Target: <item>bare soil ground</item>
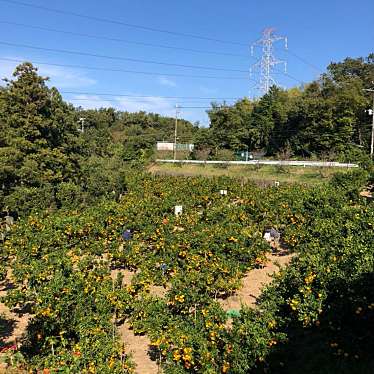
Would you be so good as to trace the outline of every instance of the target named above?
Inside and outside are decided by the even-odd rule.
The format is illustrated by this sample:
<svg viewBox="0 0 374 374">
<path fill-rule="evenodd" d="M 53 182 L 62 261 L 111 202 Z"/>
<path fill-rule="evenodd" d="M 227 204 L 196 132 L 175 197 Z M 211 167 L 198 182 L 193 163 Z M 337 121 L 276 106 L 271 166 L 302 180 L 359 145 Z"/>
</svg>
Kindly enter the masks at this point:
<svg viewBox="0 0 374 374">
<path fill-rule="evenodd" d="M 133 330 L 131 330 L 128 323 L 124 323 L 119 329 L 120 336 L 125 344 L 126 351 L 131 354 L 134 361 L 136 365 L 136 374 L 153 374 L 162 373 L 159 367 L 155 361 L 151 359 L 150 350 L 150 345 L 151 343 L 149 339 L 146 335 L 134 335 Z"/>
<path fill-rule="evenodd" d="M 240 310 L 242 305 L 250 307 L 255 307 L 257 300 L 261 293 L 263 288 L 271 282 L 273 274 L 279 271 L 280 267 L 286 266 L 291 260 L 294 255 L 280 249 L 278 252 L 267 256 L 268 261 L 263 268 L 251 270 L 242 280 L 242 287 L 233 295 L 228 298 L 219 300 L 220 305 L 225 311 L 232 310 Z"/>
<path fill-rule="evenodd" d="M 0 302 L 0 350 L 4 347 L 13 345 L 17 345 L 26 331 L 31 315 L 20 310 L 11 310 L 4 304 Z M 12 288 L 13 286 L 9 279 L 10 279 L 9 273 L 7 279 L 4 281 L 0 282 L 0 297 L 5 296 L 7 290 Z M 0 363 L 0 373 L 14 373 L 18 371 L 11 371 L 14 369 L 7 368 L 5 364 Z M 1 353 L 0 355 L 0 361 L 1 359 Z"/>
<path fill-rule="evenodd" d="M 123 342 L 127 353 L 132 355 L 132 359 L 136 365 L 136 374 L 154 374 L 161 373 L 161 370 L 156 362 L 151 356 L 151 343 L 149 339 L 146 335 L 135 335 L 127 322 L 118 328 L 118 331 Z M 131 284 L 133 278 L 137 273 L 129 270 L 112 270 L 111 275 L 112 279 L 116 279 L 118 274 L 121 273 L 123 277 L 123 286 Z M 167 288 L 160 286 L 151 285 L 149 288 L 150 295 L 160 297 L 164 297 L 169 288 Z"/>
<path fill-rule="evenodd" d="M 116 269 L 111 271 L 111 276 L 113 280 L 117 279 L 118 274 L 121 274 L 123 278 L 122 283 L 122 287 L 127 286 L 131 285 L 131 284 L 133 277 L 138 273 L 130 270 L 126 270 Z M 152 285 L 149 286 L 149 291 L 150 295 L 162 298 L 165 297 L 166 294 L 170 288 L 170 284 L 167 287 Z"/>
<path fill-rule="evenodd" d="M 167 287 L 151 285 L 149 289 L 151 295 L 154 296 L 161 298 L 164 298 L 170 287 L 171 286 Z"/>
<path fill-rule="evenodd" d="M 373 199 L 374 187 L 374 185 L 371 185 L 369 186 L 364 190 L 360 193 L 360 196 L 365 197 L 369 199 Z"/>
<path fill-rule="evenodd" d="M 128 285 L 132 285 L 131 284 L 133 278 L 136 274 L 136 272 L 128 270 L 128 269 L 123 270 L 119 269 L 116 269 L 111 271 L 111 276 L 114 281 L 117 279 L 118 274 L 121 274 L 123 278 L 122 281 L 122 286 Z"/>
</svg>

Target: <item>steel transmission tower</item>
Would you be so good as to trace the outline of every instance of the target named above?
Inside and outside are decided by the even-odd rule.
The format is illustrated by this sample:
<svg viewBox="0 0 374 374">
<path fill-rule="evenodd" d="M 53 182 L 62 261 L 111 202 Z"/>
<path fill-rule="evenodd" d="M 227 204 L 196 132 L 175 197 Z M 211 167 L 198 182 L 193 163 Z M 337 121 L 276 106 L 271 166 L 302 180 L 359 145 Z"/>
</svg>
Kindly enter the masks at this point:
<svg viewBox="0 0 374 374">
<path fill-rule="evenodd" d="M 287 37 L 277 36 L 274 34 L 275 28 L 266 28 L 263 32 L 262 38 L 253 43 L 251 47 L 251 54 L 253 55 L 255 46 L 262 45 L 262 57 L 260 61 L 259 61 L 251 67 L 251 75 L 253 70 L 258 69 L 260 70 L 260 74 L 261 76 L 259 89 L 261 90 L 262 94 L 266 94 L 269 90 L 272 85 L 277 85 L 276 81 L 272 76 L 272 72 L 274 67 L 279 64 L 284 64 L 285 73 L 287 70 L 287 65 L 286 61 L 276 59 L 273 53 L 273 43 L 280 40 L 285 40 L 285 47 L 287 50 Z"/>
</svg>

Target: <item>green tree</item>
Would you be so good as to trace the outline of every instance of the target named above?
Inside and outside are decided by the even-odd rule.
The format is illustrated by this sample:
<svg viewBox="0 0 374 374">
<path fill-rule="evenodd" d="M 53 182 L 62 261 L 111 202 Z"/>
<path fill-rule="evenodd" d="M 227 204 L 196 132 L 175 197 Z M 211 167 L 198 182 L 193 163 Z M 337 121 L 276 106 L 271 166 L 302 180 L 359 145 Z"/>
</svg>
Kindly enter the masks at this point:
<svg viewBox="0 0 374 374">
<path fill-rule="evenodd" d="M 135 160 L 146 155 L 150 156 L 153 152 L 157 141 L 163 141 L 174 142 L 175 118 L 167 117 L 152 113 L 140 112 L 135 113 L 121 112 L 115 126 L 111 130 L 113 138 L 116 142 L 120 142 L 123 146 L 124 151 L 123 156 L 125 160 Z M 181 119 L 178 122 L 178 143 L 191 143 L 198 130 L 198 124 L 194 125 L 188 121 Z"/>
<path fill-rule="evenodd" d="M 47 87 L 46 82 L 49 78 L 43 78 L 37 74 L 37 70 L 31 63 L 23 63 L 16 68 L 13 74 L 14 80 L 6 80 L 6 87 L 0 91 L 0 120 L 1 128 L 0 145 L 0 183 L 3 187 L 4 199 L 3 203 L 13 203 L 12 194 L 20 189 L 35 188 L 44 188 L 49 185 L 53 192 L 59 183 L 76 177 L 78 159 L 76 154 L 79 149 L 77 138 L 77 132 L 73 120 L 73 108 L 65 103 L 56 89 Z"/>
<path fill-rule="evenodd" d="M 214 103 L 212 105 L 212 109 L 208 111 L 208 113 L 210 120 L 211 133 L 216 144 L 216 147 L 230 149 L 237 151 L 246 148 L 247 143 L 252 139 L 251 133 L 249 131 L 249 127 L 251 115 L 253 108 L 252 102 L 245 98 L 245 99 L 239 101 L 232 106 L 227 106 L 225 103 L 221 105 Z"/>
</svg>

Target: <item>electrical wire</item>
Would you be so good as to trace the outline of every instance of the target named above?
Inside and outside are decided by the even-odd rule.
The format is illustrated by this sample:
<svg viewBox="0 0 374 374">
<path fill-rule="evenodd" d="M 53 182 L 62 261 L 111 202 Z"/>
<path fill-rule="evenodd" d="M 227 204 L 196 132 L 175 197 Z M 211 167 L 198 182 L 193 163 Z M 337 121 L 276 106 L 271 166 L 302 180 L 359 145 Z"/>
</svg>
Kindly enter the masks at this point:
<svg viewBox="0 0 374 374">
<path fill-rule="evenodd" d="M 274 69 L 275 71 L 275 73 L 284 75 L 294 80 L 295 81 L 296 81 L 301 84 L 304 84 L 305 82 L 295 77 L 287 72 L 282 71 L 278 69 Z"/>
<path fill-rule="evenodd" d="M 240 100 L 240 98 L 236 97 L 235 98 L 225 97 L 205 97 L 183 96 L 169 96 L 147 95 L 140 95 L 116 93 L 106 93 L 88 92 L 66 91 L 60 91 L 60 93 L 67 94 L 81 95 L 104 96 L 108 96 L 132 98 L 154 98 L 171 99 L 202 100 Z"/>
<path fill-rule="evenodd" d="M 245 77 L 229 77 L 215 76 L 197 75 L 170 73 L 150 72 L 133 70 L 121 69 L 115 69 L 99 67 L 83 65 L 68 64 L 54 63 L 43 62 L 33 60 L 35 61 L 29 61 L 36 65 L 41 65 L 59 67 L 64 67 L 81 69 L 90 70 L 94 70 L 106 72 L 111 72 L 131 74 L 135 74 L 155 76 L 166 77 L 164 76 L 175 77 L 190 78 L 207 79 L 230 80 L 244 80 L 248 81 L 249 78 Z M 0 56 L 0 60 L 12 62 L 21 63 L 25 62 L 25 60 L 16 59 L 8 58 L 1 58 Z"/>
<path fill-rule="evenodd" d="M 91 16 L 85 14 L 62 10 L 15 0 L 0 0 L 2 2 L 34 8 L 50 12 L 83 18 L 95 21 L 115 24 L 149 31 L 158 32 L 181 36 L 195 38 L 212 41 L 228 44 L 232 44 L 244 46 L 248 47 L 248 44 L 244 43 L 218 39 L 197 35 L 154 28 L 146 26 L 127 23 L 121 21 Z M 225 53 L 223 52 L 207 51 L 155 44 L 129 41 L 121 39 L 105 37 L 99 37 L 101 36 L 73 32 L 23 24 L 6 21 L 0 21 L 4 23 L 12 24 L 32 28 L 55 32 L 64 33 L 72 35 L 82 36 L 122 42 L 163 48 L 184 50 L 191 52 L 215 54 L 234 55 L 232 56 L 248 57 L 244 55 Z M 163 65 L 202 69 L 227 71 L 246 72 L 241 70 L 228 70 L 221 68 L 211 68 L 205 67 L 184 65 L 161 63 L 154 61 L 143 61 L 135 59 L 128 59 L 126 60 L 137 62 L 161 64 Z M 312 68 L 320 74 L 322 73 L 322 69 L 318 67 L 289 49 L 286 49 L 286 52 Z M 118 57 L 89 54 L 83 54 L 93 57 L 123 59 Z M 281 73 L 302 84 L 304 82 L 286 73 Z M 55 50 L 56 52 L 65 53 L 72 53 L 76 54 L 78 52 Z M 24 47 L 31 48 L 30 46 L 22 46 Z M 31 47 L 40 49 L 40 47 Z M 43 49 L 46 50 L 51 51 L 51 49 Z"/>
<path fill-rule="evenodd" d="M 6 21 L 0 21 L 2 23 L 10 24 L 47 31 L 87 37 L 133 44 L 186 51 L 190 52 L 232 56 L 249 57 L 245 55 L 221 52 L 209 51 L 194 49 L 140 42 L 126 40 L 117 38 L 113 38 L 89 34 L 70 32 L 72 31 L 61 30 Z M 125 26 L 140 28 L 150 31 L 164 32 L 187 37 L 195 37 L 213 41 L 247 46 L 247 44 L 220 40 L 197 35 L 179 33 L 168 30 L 163 30 L 151 28 L 144 26 L 129 24 L 118 21 L 95 17 L 77 13 L 55 9 L 13 0 L 0 0 L 0 2 L 4 2 L 19 5 L 36 8 L 52 12 L 86 18 L 97 21 L 104 22 L 108 22 L 118 24 Z M 15 45 L 20 47 L 51 51 L 62 53 L 77 54 L 94 57 L 121 60 L 151 64 L 154 64 L 186 68 L 208 70 L 214 70 L 238 72 L 246 73 L 247 71 L 236 69 L 230 69 L 179 64 L 173 64 L 162 62 L 136 59 L 113 56 L 99 55 L 81 52 L 45 48 L 26 45 Z M 287 49 L 286 52 L 293 56 L 312 68 L 319 73 L 322 73 L 322 69 L 311 63 L 291 50 Z M 305 83 L 299 79 L 292 76 L 288 73 L 281 73 L 300 83 Z M 4 44 L 5 42 L 0 42 Z"/>
<path fill-rule="evenodd" d="M 214 38 L 201 35 L 178 32 L 170 30 L 164 29 L 155 28 L 142 25 L 134 24 L 116 20 L 106 18 L 98 17 L 80 13 L 58 9 L 24 2 L 15 0 L 0 0 L 0 2 L 16 5 L 19 5 L 32 8 L 59 14 L 67 15 L 90 20 L 93 21 L 113 24 L 142 30 L 147 31 L 162 33 L 172 35 L 192 38 L 226 44 L 238 45 L 247 47 L 248 45 L 245 43 Z"/>
<path fill-rule="evenodd" d="M 138 45 L 142 46 L 151 47 L 161 48 L 171 50 L 177 50 L 196 53 L 215 55 L 219 55 L 235 57 L 240 57 L 248 59 L 249 55 L 232 53 L 219 51 L 215 51 L 195 49 L 186 48 L 174 46 L 160 44 L 156 44 L 137 41 L 133 41 L 125 39 L 104 36 L 84 33 L 80 33 L 76 32 L 40 26 L 0 20 L 0 23 L 14 26 L 18 26 L 27 28 L 32 29 L 51 32 L 82 37 L 117 42 L 121 43 Z"/>
<path fill-rule="evenodd" d="M 172 67 L 186 68 L 190 69 L 209 70 L 218 71 L 247 73 L 247 70 L 233 69 L 229 69 L 217 67 L 202 66 L 194 65 L 177 64 L 171 63 L 148 60 L 139 59 L 123 57 L 119 56 L 113 56 L 97 54 L 85 52 L 74 51 L 63 49 L 41 47 L 32 45 L 15 43 L 0 41 L 0 44 L 10 46 L 51 52 L 55 52 L 65 54 L 84 56 L 91 57 L 113 60 L 127 61 L 132 62 L 147 64 L 153 64 Z"/>
<path fill-rule="evenodd" d="M 197 106 L 178 106 L 178 109 L 213 109 L 212 107 L 208 107 L 204 106 L 205 107 Z"/>
<path fill-rule="evenodd" d="M 94 102 L 104 102 L 121 104 L 122 103 L 118 100 L 111 98 L 108 99 L 106 98 L 92 97 L 94 98 L 66 98 L 65 100 L 68 102 L 79 102 L 83 101 Z M 221 107 L 216 108 L 211 106 L 197 106 L 193 105 L 189 106 L 184 106 L 188 104 L 189 103 L 185 103 L 183 106 L 178 104 L 174 104 L 170 103 L 170 105 L 177 106 L 177 109 L 207 109 L 214 110 L 221 109 Z M 139 103 L 148 104 L 151 102 L 144 100 L 140 100 L 136 102 Z M 226 103 L 227 106 L 230 106 L 234 104 L 230 104 Z"/>
<path fill-rule="evenodd" d="M 311 63 L 302 57 L 293 52 L 288 49 L 286 49 L 286 52 L 291 55 L 295 57 L 301 61 L 305 64 L 309 66 L 319 73 L 320 74 L 324 73 L 323 72 L 322 69 L 321 69 L 315 65 Z"/>
<path fill-rule="evenodd" d="M 286 49 L 281 49 L 275 48 L 279 51 L 284 51 L 290 55 L 296 58 L 300 61 L 304 63 L 306 65 L 310 67 L 314 70 L 320 74 L 323 74 L 323 69 L 322 69 L 318 67 L 314 64 L 310 62 L 306 59 L 300 56 L 288 48 Z"/>
</svg>

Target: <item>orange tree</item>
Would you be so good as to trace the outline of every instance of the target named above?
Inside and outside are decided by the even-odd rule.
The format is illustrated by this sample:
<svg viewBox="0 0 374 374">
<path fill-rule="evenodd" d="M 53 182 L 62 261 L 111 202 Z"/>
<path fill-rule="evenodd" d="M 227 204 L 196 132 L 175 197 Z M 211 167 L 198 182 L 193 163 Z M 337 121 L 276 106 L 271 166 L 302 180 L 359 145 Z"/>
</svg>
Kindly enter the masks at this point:
<svg viewBox="0 0 374 374">
<path fill-rule="evenodd" d="M 225 179 L 207 181 L 202 178 L 179 180 L 175 178 L 155 178 L 135 174 L 129 181 L 128 192 L 119 204 L 105 202 L 79 213 L 75 211 L 61 211 L 54 213 L 39 213 L 19 221 L 10 239 L 5 242 L 4 251 L 12 266 L 12 275 L 16 288 L 8 293 L 6 300 L 9 306 L 28 305 L 34 315 L 22 350 L 31 368 L 67 368 L 89 372 L 94 366 L 104 372 L 129 366 L 118 345 L 113 318 L 133 320 L 139 331 L 146 331 L 152 336 L 158 333 L 156 326 L 150 329 L 144 326 L 158 316 L 141 305 L 149 284 L 170 285 L 166 303 L 167 314 L 180 321 L 187 318 L 186 331 L 194 324 L 194 332 L 186 343 L 197 346 L 197 341 L 208 341 L 213 351 L 206 353 L 217 361 L 215 368 L 223 366 L 222 360 L 218 360 L 221 351 L 212 347 L 227 334 L 222 327 L 226 317 L 222 312 L 202 330 L 199 326 L 204 325 L 203 310 L 217 307 L 212 301 L 216 297 L 228 295 L 238 287 L 238 280 L 245 271 L 255 266 L 256 259 L 268 250 L 262 239 L 261 215 L 246 211 L 242 197 L 259 195 L 261 190 L 248 186 L 244 189 L 238 184 L 231 186 L 231 198 L 221 197 L 218 192 L 222 185 L 228 185 L 232 181 Z M 138 269 L 138 273 L 131 287 L 124 287 L 110 278 L 110 271 L 116 268 Z M 173 209 L 176 204 L 184 205 L 184 214 L 180 217 L 173 216 Z M 123 242 L 121 235 L 126 228 L 131 230 L 131 240 Z M 198 367 L 203 356 L 199 355 L 190 368 Z M 93 341 L 99 342 L 97 336 L 101 338 L 101 351 Z M 225 345 L 223 340 L 218 346 L 222 349 Z"/>
<path fill-rule="evenodd" d="M 336 189 L 331 187 L 309 192 L 303 204 L 305 222 L 301 228 L 290 226 L 287 232 L 289 244 L 298 250 L 298 256 L 287 270 L 280 273 L 264 294 L 259 307 L 272 312 L 277 324 L 277 331 L 287 334 L 287 340 L 275 347 L 267 358 L 266 366 L 268 371 L 278 373 L 296 373 L 302 371 L 307 373 L 326 372 L 357 373 L 368 373 L 374 371 L 374 363 L 372 353 L 374 349 L 374 340 L 371 332 L 374 326 L 374 257 L 373 253 L 374 239 L 374 212 L 373 205 L 364 199 L 359 199 L 357 194 L 352 196 L 352 190 L 349 185 L 347 189 L 339 189 L 339 194 L 334 193 Z"/>
<path fill-rule="evenodd" d="M 351 202 L 342 189 L 338 195 L 331 185 L 310 189 L 300 186 L 261 189 L 229 179 L 153 177 L 135 173 L 127 178 L 128 190 L 119 203 L 105 201 L 81 212 L 67 211 L 36 215 L 20 221 L 3 249 L 12 266 L 16 289 L 7 294 L 8 305 L 29 305 L 34 315 L 22 351 L 30 368 L 51 368 L 75 371 L 119 372 L 131 370 L 128 358 L 124 353 L 116 333 L 116 325 L 127 318 L 136 333 L 147 333 L 152 340 L 153 348 L 167 373 L 195 372 L 214 373 L 245 373 L 273 362 L 272 357 L 290 342 L 294 325 L 302 328 L 334 326 L 331 305 L 338 306 L 333 292 L 336 279 L 345 279 L 354 273 L 361 274 L 369 270 L 372 256 L 365 246 L 372 238 L 372 208 L 359 201 Z M 264 228 L 271 226 L 282 232 L 283 244 L 298 252 L 298 258 L 289 269 L 280 275 L 266 293 L 258 310 L 240 310 L 240 316 L 234 318 L 232 329 L 227 329 L 227 317 L 215 299 L 232 294 L 239 285 L 241 277 L 265 256 L 268 247 L 262 238 Z M 131 283 L 123 286 L 121 278 L 114 280 L 110 276 L 113 269 L 137 271 Z M 354 316 L 370 317 L 371 303 L 357 306 Z M 153 296 L 149 291 L 151 285 L 165 286 L 165 298 Z M 174 216 L 174 205 L 183 205 L 183 215 Z M 220 196 L 219 191 L 222 187 L 229 189 L 229 196 Z M 370 299 L 364 290 L 360 300 Z M 127 229 L 130 234 L 122 238 Z"/>
<path fill-rule="evenodd" d="M 66 372 L 79 372 L 122 373 L 131 371 L 131 364 L 116 336 L 112 320 L 117 304 L 125 303 L 126 296 L 111 279 L 108 265 L 100 256 L 106 239 L 105 224 L 96 210 L 81 214 L 74 212 L 69 214 L 35 215 L 19 222 L 5 248 L 12 265 L 12 280 L 17 287 L 7 293 L 6 303 L 12 307 L 18 305 L 29 308 L 33 315 L 21 350 L 29 368 L 37 370 L 44 369 Z M 106 211 L 103 205 L 101 213 Z"/>
</svg>

